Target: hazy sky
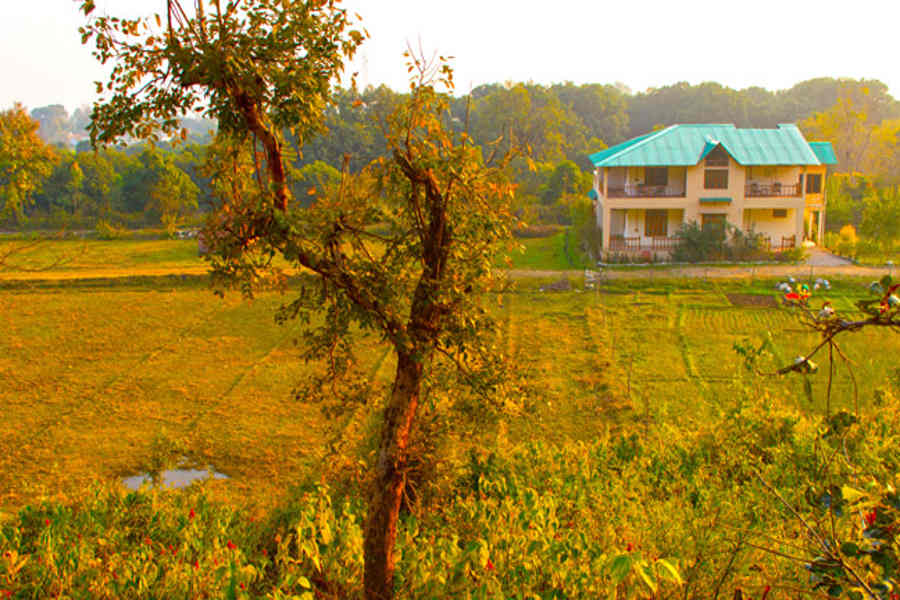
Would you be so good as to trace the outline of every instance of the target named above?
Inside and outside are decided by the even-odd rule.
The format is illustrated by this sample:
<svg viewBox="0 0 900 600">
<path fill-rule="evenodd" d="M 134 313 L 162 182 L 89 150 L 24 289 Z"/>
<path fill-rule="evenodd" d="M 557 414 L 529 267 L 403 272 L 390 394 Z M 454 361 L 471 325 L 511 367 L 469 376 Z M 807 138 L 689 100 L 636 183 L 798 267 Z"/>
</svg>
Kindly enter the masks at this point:
<svg viewBox="0 0 900 600">
<path fill-rule="evenodd" d="M 343 5 L 359 13 L 371 35 L 354 64 L 362 83 L 386 83 L 397 90 L 407 86 L 402 55 L 407 40 L 453 56 L 459 93 L 482 83 L 506 81 L 624 83 L 636 91 L 684 80 L 694 83 L 713 80 L 738 89 L 753 85 L 779 90 L 805 79 L 820 76 L 877 78 L 886 83 L 895 97 L 900 96 L 900 65 L 896 30 L 900 9 L 893 0 L 838 2 L 832 0 L 666 1 L 634 0 L 556 0 L 548 3 L 529 0 L 346 0 Z M 104 75 L 76 34 L 81 20 L 74 0 L 0 0 L 0 109 L 19 101 L 30 108 L 60 102 L 71 110 L 94 99 L 92 82 Z M 118 14 L 163 12 L 166 0 L 97 0 L 98 10 Z"/>
</svg>

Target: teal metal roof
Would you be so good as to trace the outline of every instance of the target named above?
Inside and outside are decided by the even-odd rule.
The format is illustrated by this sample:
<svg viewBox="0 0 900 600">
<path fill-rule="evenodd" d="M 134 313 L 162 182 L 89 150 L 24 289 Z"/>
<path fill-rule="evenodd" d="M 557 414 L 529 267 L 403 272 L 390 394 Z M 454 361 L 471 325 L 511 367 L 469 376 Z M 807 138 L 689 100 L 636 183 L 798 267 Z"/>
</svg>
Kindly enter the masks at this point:
<svg viewBox="0 0 900 600">
<path fill-rule="evenodd" d="M 708 197 L 706 198 L 700 198 L 699 201 L 701 203 L 731 203 L 732 199 L 729 197 Z"/>
<path fill-rule="evenodd" d="M 592 163 L 597 167 L 634 166 L 692 166 L 698 164 L 706 154 L 718 145 L 722 145 L 735 161 L 744 166 L 761 165 L 808 165 L 831 164 L 822 162 L 796 126 L 792 124 L 782 124 L 773 129 L 740 129 L 731 124 L 683 124 L 673 126 L 638 137 L 590 156 Z"/>
<path fill-rule="evenodd" d="M 809 142 L 809 144 L 821 164 L 830 165 L 837 164 L 838 162 L 832 146 L 830 142 Z"/>
<path fill-rule="evenodd" d="M 651 133 L 642 135 L 602 151 L 592 154 L 589 158 L 595 165 L 600 161 L 619 153 L 624 150 L 629 148 L 650 137 L 656 134 L 652 131 Z"/>
</svg>

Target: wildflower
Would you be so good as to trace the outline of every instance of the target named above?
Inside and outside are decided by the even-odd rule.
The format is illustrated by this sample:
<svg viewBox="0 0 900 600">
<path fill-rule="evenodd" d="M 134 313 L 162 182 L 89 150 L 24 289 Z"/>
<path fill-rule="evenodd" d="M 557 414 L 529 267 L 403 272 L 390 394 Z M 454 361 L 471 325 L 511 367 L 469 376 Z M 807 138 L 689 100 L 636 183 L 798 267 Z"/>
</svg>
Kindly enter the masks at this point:
<svg viewBox="0 0 900 600">
<path fill-rule="evenodd" d="M 488 558 L 485 566 L 486 570 L 490 571 L 494 571 L 495 567 L 490 558 Z"/>
<path fill-rule="evenodd" d="M 227 545 L 228 549 L 233 550 L 234 550 L 237 548 L 235 544 L 230 540 L 227 543 Z"/>
<path fill-rule="evenodd" d="M 197 570 L 199 569 L 199 560 L 195 560 L 193 564 L 194 569 Z"/>
<path fill-rule="evenodd" d="M 630 542 L 628 542 L 626 547 L 626 551 L 629 552 L 635 551 L 634 550 L 634 545 Z"/>
<path fill-rule="evenodd" d="M 10 590 L 2 590 L 3 596 L 5 598 L 11 598 L 12 596 L 12 591 Z"/>
<path fill-rule="evenodd" d="M 44 522 L 45 526 L 50 526 L 50 522 L 51 523 L 49 518 L 45 518 Z"/>
<path fill-rule="evenodd" d="M 189 514 L 189 519 L 194 519 L 195 515 L 196 516 L 195 512 L 193 508 L 191 508 Z"/>
<path fill-rule="evenodd" d="M 246 589 L 246 587 L 245 583 L 242 582 L 239 584 L 241 589 L 244 590 Z"/>
<path fill-rule="evenodd" d="M 763 593 L 761 597 L 761 600 L 766 600 L 766 599 L 768 595 L 771 590 L 771 586 L 770 585 L 766 585 L 764 589 Z"/>
<path fill-rule="evenodd" d="M 871 527 L 875 523 L 877 516 L 877 509 L 873 509 L 871 512 L 867 513 L 864 517 L 865 523 L 867 527 Z"/>
</svg>

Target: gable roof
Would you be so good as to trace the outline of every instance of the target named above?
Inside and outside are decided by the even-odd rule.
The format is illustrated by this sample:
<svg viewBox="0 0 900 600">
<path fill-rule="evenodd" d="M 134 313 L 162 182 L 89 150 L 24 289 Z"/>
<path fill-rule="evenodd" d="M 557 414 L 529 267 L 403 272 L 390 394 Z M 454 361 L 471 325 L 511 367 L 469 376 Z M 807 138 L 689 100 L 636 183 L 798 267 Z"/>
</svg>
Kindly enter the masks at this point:
<svg viewBox="0 0 900 600">
<path fill-rule="evenodd" d="M 714 148 L 720 144 L 740 165 L 807 165 L 836 164 L 820 159 L 820 154 L 826 158 L 831 148 L 829 142 L 815 142 L 820 146 L 818 151 L 806 140 L 795 124 L 781 124 L 775 129 L 738 129 L 732 124 L 680 124 L 643 135 L 590 156 L 590 160 L 597 167 L 632 166 L 691 166 L 697 164 Z"/>
</svg>

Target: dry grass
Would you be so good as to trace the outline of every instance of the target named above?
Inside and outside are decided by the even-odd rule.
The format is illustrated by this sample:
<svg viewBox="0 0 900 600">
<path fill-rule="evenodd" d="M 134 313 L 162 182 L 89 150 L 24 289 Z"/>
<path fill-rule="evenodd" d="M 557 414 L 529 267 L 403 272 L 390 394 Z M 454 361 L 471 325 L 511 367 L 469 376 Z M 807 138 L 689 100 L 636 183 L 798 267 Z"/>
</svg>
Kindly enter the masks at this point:
<svg viewBox="0 0 900 600">
<path fill-rule="evenodd" d="M 0 291 L 0 507 L 10 508 L 78 492 L 95 479 L 110 481 L 182 455 L 226 473 L 232 478 L 215 484 L 224 496 L 266 504 L 277 501 L 293 484 L 321 477 L 321 465 L 333 461 L 328 442 L 342 423 L 324 418 L 318 406 L 293 399 L 291 389 L 310 375 L 292 344 L 295 330 L 275 325 L 273 315 L 282 298 L 270 293 L 250 303 L 234 295 L 219 300 L 206 289 L 159 282 L 87 288 L 60 282 L 39 288 L 12 285 Z M 772 330 L 782 360 L 796 355 L 812 341 L 783 310 L 733 306 L 726 294 L 766 294 L 771 284 L 684 282 L 611 283 L 601 292 L 541 293 L 523 288 L 505 295 L 497 313 L 525 408 L 500 429 L 512 439 L 592 439 L 609 429 L 650 420 L 673 420 L 717 410 L 722 398 L 742 394 L 754 402 L 774 393 L 792 397 L 808 410 L 800 379 L 760 380 L 746 374 L 732 345 Z M 862 402 L 869 402 L 888 376 L 895 376 L 900 339 L 888 333 L 847 338 L 846 352 L 856 359 Z M 106 267 L 92 254 L 44 279 L 65 278 L 67 272 L 122 272 L 132 276 L 141 266 L 115 264 L 118 255 L 111 253 Z M 366 372 L 383 381 L 391 376 L 391 358 L 384 348 L 363 340 Z M 863 291 L 858 283 L 839 284 L 831 295 L 837 308 L 848 308 Z M 167 262 L 150 251 L 145 264 L 162 269 L 190 263 L 179 241 Z M 842 374 L 837 381 L 838 405 L 851 406 L 848 378 Z M 496 442 L 497 429 L 472 442 L 488 446 Z M 824 375 L 813 380 L 817 400 L 822 398 Z M 137 260 L 128 244 L 109 246 Z M 363 435 L 366 425 L 350 427 L 348 437 Z"/>
</svg>

